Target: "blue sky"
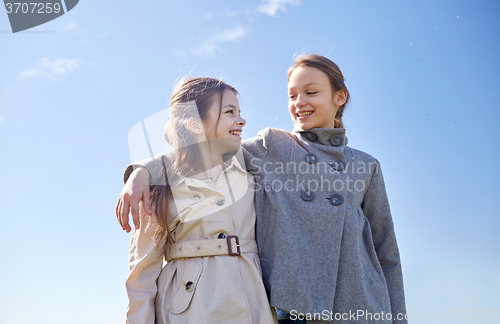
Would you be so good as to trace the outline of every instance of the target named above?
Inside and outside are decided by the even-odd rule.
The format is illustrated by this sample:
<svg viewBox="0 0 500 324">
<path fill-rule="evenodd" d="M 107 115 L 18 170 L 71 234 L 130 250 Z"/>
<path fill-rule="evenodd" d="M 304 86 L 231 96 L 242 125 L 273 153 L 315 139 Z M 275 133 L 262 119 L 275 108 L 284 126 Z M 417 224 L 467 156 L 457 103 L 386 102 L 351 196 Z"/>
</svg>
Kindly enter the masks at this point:
<svg viewBox="0 0 500 324">
<path fill-rule="evenodd" d="M 445 321 L 451 323 L 469 322 L 471 311 L 500 311 L 500 217 L 496 203 L 499 196 L 499 111 L 500 3 L 496 1 L 301 1 L 297 0 L 243 1 L 122 1 L 118 3 L 82 0 L 72 11 L 48 23 L 13 35 L 6 14 L 0 14 L 0 212 L 2 228 L 0 243 L 4 248 L 0 271 L 0 323 L 116 323 L 124 321 L 126 302 L 124 284 L 127 274 L 127 256 L 130 236 L 120 229 L 113 212 L 122 184 L 122 173 L 130 159 L 128 133 L 135 124 L 167 107 L 175 81 L 184 76 L 219 76 L 239 90 L 242 113 L 247 121 L 242 137 L 250 138 L 267 125 L 289 130 L 293 127 L 287 109 L 286 72 L 296 53 L 319 53 L 339 64 L 353 99 L 344 116 L 350 146 L 368 152 L 381 162 L 391 205 L 402 261 L 408 313 L 421 313 L 423 318 L 412 323 L 437 323 L 428 319 L 429 312 L 438 312 L 441 323 L 449 310 L 467 310 L 467 320 Z"/>
</svg>

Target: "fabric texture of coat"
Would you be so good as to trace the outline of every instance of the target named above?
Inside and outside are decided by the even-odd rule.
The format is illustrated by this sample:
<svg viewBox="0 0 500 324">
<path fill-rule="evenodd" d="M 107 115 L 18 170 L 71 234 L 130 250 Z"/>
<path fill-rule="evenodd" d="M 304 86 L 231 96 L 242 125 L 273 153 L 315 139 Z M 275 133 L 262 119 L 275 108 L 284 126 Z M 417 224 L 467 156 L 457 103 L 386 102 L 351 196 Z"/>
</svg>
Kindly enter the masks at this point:
<svg viewBox="0 0 500 324">
<path fill-rule="evenodd" d="M 126 285 L 129 302 L 127 316 L 127 323 L 148 324 L 203 323 L 222 324 L 265 324 L 274 322 L 262 279 L 262 274 L 255 241 L 255 218 L 253 177 L 244 170 L 236 158 L 232 158 L 231 163 L 215 182 L 182 177 L 172 188 L 169 221 L 170 230 L 175 242 L 167 248 L 167 263 L 162 269 L 162 259 L 152 240 L 156 225 L 153 217 L 141 214 L 141 229 L 133 230 L 129 258 L 129 275 Z M 241 255 L 236 256 L 227 255 L 229 249 L 234 253 L 241 247 Z M 236 246 L 236 237 L 227 240 L 227 236 L 238 236 L 240 247 Z"/>
<path fill-rule="evenodd" d="M 305 131 L 299 129 L 289 133 L 278 129 L 266 128 L 253 138 L 243 141 L 245 168 L 255 176 L 256 235 L 265 286 L 271 305 L 297 315 L 313 315 L 315 320 L 339 323 L 408 323 L 404 318 L 406 310 L 400 257 L 384 182 L 379 162 L 367 153 L 348 147 L 344 128 L 315 128 Z M 161 180 L 157 176 L 160 165 L 158 156 L 146 162 L 142 162 L 129 166 L 126 171 L 126 177 L 135 167 L 144 166 L 149 170 L 153 183 Z"/>
</svg>

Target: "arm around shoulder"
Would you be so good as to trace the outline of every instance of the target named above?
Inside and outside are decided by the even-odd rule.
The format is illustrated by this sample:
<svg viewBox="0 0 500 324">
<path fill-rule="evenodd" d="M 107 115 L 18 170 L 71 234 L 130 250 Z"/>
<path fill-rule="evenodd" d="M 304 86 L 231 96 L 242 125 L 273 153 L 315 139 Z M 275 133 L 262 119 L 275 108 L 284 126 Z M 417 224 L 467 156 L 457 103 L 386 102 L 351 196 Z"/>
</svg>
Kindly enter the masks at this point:
<svg viewBox="0 0 500 324">
<path fill-rule="evenodd" d="M 169 157 L 167 153 L 163 153 L 154 156 L 150 158 L 135 162 L 127 166 L 124 173 L 124 183 L 126 183 L 132 172 L 139 168 L 144 168 L 148 171 L 150 176 L 149 183 L 151 185 L 159 185 L 164 184 L 165 180 L 163 175 L 162 170 L 164 166 Z"/>
<path fill-rule="evenodd" d="M 258 132 L 258 135 L 249 139 L 243 141 L 242 144 L 246 167 L 247 170 L 251 172 L 258 170 L 263 161 L 267 158 L 270 145 L 270 136 L 271 128 L 268 127 Z"/>
</svg>

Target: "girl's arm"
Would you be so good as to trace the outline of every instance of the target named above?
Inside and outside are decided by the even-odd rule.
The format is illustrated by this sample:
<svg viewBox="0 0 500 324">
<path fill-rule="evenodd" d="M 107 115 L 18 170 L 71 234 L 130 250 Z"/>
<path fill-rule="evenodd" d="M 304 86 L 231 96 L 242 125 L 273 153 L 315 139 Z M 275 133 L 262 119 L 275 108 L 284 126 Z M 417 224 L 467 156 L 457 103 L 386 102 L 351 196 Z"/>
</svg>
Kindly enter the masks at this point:
<svg viewBox="0 0 500 324">
<path fill-rule="evenodd" d="M 162 157 L 165 161 L 169 161 L 169 153 L 164 154 L 159 154 L 149 159 L 142 160 L 131 164 L 127 167 L 124 173 L 124 187 L 119 197 L 116 207 L 116 216 L 123 229 L 130 232 L 129 219 L 129 213 L 131 212 L 135 228 L 139 228 L 140 224 L 138 203 L 142 201 L 146 212 L 151 216 L 150 207 L 150 196 L 149 185 L 165 185 L 165 180 L 164 175 L 161 171 L 163 167 Z M 242 142 L 246 168 L 250 172 L 259 170 L 259 166 L 266 157 L 269 148 L 266 139 L 269 139 L 270 128 L 259 131 L 258 136 L 249 139 Z"/>
<path fill-rule="evenodd" d="M 146 214 L 141 209 L 140 216 L 143 225 L 138 229 L 133 229 L 129 254 L 129 275 L 126 284 L 126 289 L 128 297 L 128 305 L 127 310 L 126 323 L 147 324 L 155 324 L 155 301 L 157 290 L 157 286 L 156 282 L 162 268 L 162 257 L 158 251 L 162 251 L 164 243 L 160 244 L 157 250 L 153 242 L 153 238 L 156 228 L 156 224 L 155 217 Z"/>
<path fill-rule="evenodd" d="M 272 129 L 268 127 L 258 132 L 257 136 L 243 141 L 242 144 L 246 170 L 250 172 L 258 172 L 262 163 L 266 158 L 268 154 L 269 148 L 269 143 L 268 141 L 271 130 Z"/>
<path fill-rule="evenodd" d="M 391 214 L 385 186 L 378 160 L 370 184 L 364 197 L 362 206 L 363 211 L 370 223 L 374 245 L 380 263 L 385 276 L 389 292 L 392 314 L 394 319 L 394 323 L 407 323 L 407 320 L 398 321 L 397 314 L 406 314 L 403 282 L 400 258 Z"/>
<path fill-rule="evenodd" d="M 139 168 L 144 168 L 148 171 L 150 176 L 149 183 L 151 185 L 159 185 L 164 184 L 165 180 L 162 171 L 163 166 L 162 157 L 166 162 L 169 156 L 168 153 L 161 153 L 150 158 L 139 161 L 128 165 L 124 173 L 124 182 L 125 184 L 133 171 Z"/>
<path fill-rule="evenodd" d="M 124 172 L 124 187 L 121 192 L 116 206 L 116 216 L 123 230 L 130 232 L 129 219 L 129 212 L 131 211 L 135 228 L 139 228 L 140 224 L 139 215 L 139 202 L 143 202 L 144 208 L 147 214 L 151 215 L 150 200 L 150 194 L 149 185 L 165 185 L 165 178 L 162 172 L 163 164 L 162 159 L 168 162 L 168 154 L 160 154 L 148 159 L 142 160 L 129 165 Z"/>
</svg>

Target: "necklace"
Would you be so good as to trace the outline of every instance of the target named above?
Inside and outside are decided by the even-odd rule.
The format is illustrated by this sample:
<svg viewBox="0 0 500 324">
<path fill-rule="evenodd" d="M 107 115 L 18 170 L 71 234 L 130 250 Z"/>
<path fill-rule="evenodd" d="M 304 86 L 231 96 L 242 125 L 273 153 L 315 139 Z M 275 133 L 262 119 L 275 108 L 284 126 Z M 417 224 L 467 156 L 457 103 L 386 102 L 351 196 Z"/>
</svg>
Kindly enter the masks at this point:
<svg viewBox="0 0 500 324">
<path fill-rule="evenodd" d="M 198 180 L 205 180 L 214 181 L 212 182 L 218 181 L 216 180 L 220 177 L 216 176 L 218 177 L 213 177 L 201 179 Z"/>
</svg>

